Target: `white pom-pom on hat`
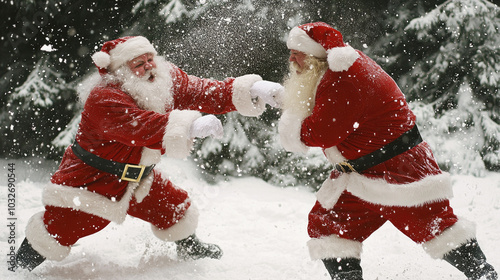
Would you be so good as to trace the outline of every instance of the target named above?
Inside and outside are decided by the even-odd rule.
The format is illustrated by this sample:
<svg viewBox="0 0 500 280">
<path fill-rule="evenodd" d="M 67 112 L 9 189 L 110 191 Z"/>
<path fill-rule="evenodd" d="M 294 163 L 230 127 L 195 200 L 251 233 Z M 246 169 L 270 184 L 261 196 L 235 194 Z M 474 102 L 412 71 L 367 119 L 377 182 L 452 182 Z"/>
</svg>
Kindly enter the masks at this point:
<svg viewBox="0 0 500 280">
<path fill-rule="evenodd" d="M 347 71 L 354 63 L 360 56 L 356 50 L 350 46 L 346 46 L 344 47 L 340 47 L 334 48 L 327 50 L 327 59 L 330 70 L 337 72 Z"/>
<path fill-rule="evenodd" d="M 92 55 L 92 59 L 96 66 L 100 67 L 101 68 L 106 68 L 110 65 L 111 61 L 110 55 L 105 52 L 101 51 L 99 51 Z"/>
</svg>

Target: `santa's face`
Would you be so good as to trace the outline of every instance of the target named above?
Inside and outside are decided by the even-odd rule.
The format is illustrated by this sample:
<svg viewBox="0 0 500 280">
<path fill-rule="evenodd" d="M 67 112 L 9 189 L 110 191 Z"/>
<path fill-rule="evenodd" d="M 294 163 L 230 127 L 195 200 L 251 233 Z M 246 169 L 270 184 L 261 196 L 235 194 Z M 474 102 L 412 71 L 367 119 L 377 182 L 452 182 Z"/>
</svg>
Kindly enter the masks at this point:
<svg viewBox="0 0 500 280">
<path fill-rule="evenodd" d="M 145 75 L 149 75 L 147 78 L 148 81 L 153 82 L 155 78 L 155 76 L 151 71 L 151 70 L 156 68 L 157 66 L 154 60 L 154 55 L 150 53 L 146 53 L 146 54 L 141 55 L 127 62 L 127 65 L 132 72 L 133 73 L 137 76 L 141 78 L 145 76 Z"/>
<path fill-rule="evenodd" d="M 290 52 L 290 56 L 289 61 L 295 65 L 295 69 L 296 68 L 298 73 L 302 72 L 305 68 L 306 66 L 306 62 L 307 54 L 304 53 L 297 50 L 293 50 L 293 48 Z"/>
<path fill-rule="evenodd" d="M 159 56 L 154 56 L 154 67 L 149 69 L 148 65 L 146 70 L 141 77 L 129 65 L 123 65 L 109 76 L 108 75 L 109 82 L 116 82 L 120 83 L 123 90 L 130 95 L 131 95 L 141 108 L 161 113 L 165 113 L 165 109 L 173 104 L 172 93 L 172 86 L 171 65 Z M 142 67 L 144 70 L 144 65 Z"/>
</svg>

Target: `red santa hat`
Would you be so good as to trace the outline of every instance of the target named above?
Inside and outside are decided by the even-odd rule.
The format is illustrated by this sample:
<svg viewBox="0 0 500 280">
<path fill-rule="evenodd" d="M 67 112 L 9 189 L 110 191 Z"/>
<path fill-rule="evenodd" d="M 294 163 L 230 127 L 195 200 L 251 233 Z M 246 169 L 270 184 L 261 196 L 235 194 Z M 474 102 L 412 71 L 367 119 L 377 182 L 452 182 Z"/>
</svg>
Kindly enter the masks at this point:
<svg viewBox="0 0 500 280">
<path fill-rule="evenodd" d="M 312 55 L 319 58 L 326 58 L 330 69 L 336 72 L 347 71 L 360 56 L 356 50 L 350 46 L 344 43 L 343 38 L 341 33 L 329 25 L 323 22 L 315 22 L 301 25 L 293 28 L 290 32 L 287 41 L 287 48 L 297 50 Z"/>
<path fill-rule="evenodd" d="M 137 57 L 146 53 L 151 53 L 156 55 L 157 53 L 153 45 L 145 37 L 139 36 L 128 36 L 112 40 L 104 43 L 100 51 L 92 55 L 93 61 L 99 70 L 99 73 L 103 75 L 114 71 L 127 62 Z"/>
</svg>

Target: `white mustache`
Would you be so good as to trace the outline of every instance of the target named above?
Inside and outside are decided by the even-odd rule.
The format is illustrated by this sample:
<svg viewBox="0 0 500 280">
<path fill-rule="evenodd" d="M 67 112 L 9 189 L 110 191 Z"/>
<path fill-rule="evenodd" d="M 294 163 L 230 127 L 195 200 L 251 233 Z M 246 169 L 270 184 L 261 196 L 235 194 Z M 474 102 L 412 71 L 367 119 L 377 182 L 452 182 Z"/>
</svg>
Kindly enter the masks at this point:
<svg viewBox="0 0 500 280">
<path fill-rule="evenodd" d="M 141 77 L 139 77 L 140 79 L 144 81 L 148 81 L 152 74 L 155 78 L 156 76 L 156 69 L 151 69 L 144 73 L 145 74 Z"/>
</svg>

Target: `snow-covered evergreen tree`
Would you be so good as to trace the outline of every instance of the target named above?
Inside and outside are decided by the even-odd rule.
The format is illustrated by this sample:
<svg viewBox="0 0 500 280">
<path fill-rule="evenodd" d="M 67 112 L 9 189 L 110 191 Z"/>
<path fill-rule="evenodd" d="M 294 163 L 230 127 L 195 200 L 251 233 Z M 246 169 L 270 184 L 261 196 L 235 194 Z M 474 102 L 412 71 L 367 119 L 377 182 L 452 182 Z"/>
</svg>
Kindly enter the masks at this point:
<svg viewBox="0 0 500 280">
<path fill-rule="evenodd" d="M 71 99 L 71 88 L 62 78 L 60 73 L 55 72 L 53 67 L 49 62 L 49 56 L 46 55 L 36 64 L 33 70 L 22 85 L 14 89 L 7 99 L 6 110 L 0 117 L 3 124 L 9 128 L 5 133 L 6 139 L 14 140 L 10 143 L 13 154 L 17 153 L 20 156 L 43 155 L 48 153 L 53 149 L 50 141 L 64 127 L 64 123 L 71 117 L 72 111 L 72 107 L 66 105 L 67 99 Z M 30 155 L 23 151 L 33 151 Z"/>
<path fill-rule="evenodd" d="M 19 0 L 19 1 L 0 1 L 0 15 L 4 20 L 0 22 L 0 26 L 4 33 L 0 44 L 5 53 L 0 59 L 0 132 L 0 153 L 5 157 L 21 157 L 38 155 L 59 157 L 51 142 L 64 129 L 77 111 L 74 85 L 90 68 L 95 69 L 89 56 L 97 44 L 111 37 L 118 37 L 131 15 L 122 11 L 131 11 L 134 4 L 127 0 L 99 1 L 76 0 L 72 1 L 63 1 L 49 0 L 43 1 Z"/>
<path fill-rule="evenodd" d="M 410 101 L 419 101 L 413 105 L 416 114 L 422 117 L 417 121 L 425 137 L 431 144 L 442 167 L 453 172 L 481 175 L 485 167 L 491 170 L 500 170 L 500 106 L 500 37 L 498 33 L 500 29 L 500 11 L 499 7 L 485 0 L 448 0 L 417 17 L 416 12 L 426 8 L 416 3 L 399 6 L 397 10 L 398 17 L 391 19 L 395 32 L 390 34 L 372 51 L 380 55 L 379 62 L 392 72 Z M 383 45 L 390 48 L 384 50 Z"/>
</svg>

